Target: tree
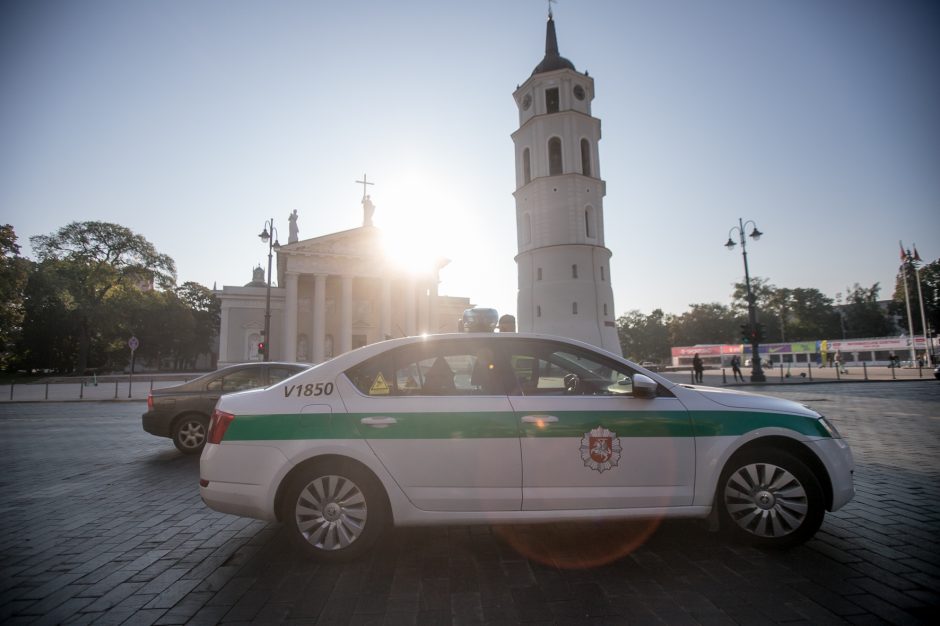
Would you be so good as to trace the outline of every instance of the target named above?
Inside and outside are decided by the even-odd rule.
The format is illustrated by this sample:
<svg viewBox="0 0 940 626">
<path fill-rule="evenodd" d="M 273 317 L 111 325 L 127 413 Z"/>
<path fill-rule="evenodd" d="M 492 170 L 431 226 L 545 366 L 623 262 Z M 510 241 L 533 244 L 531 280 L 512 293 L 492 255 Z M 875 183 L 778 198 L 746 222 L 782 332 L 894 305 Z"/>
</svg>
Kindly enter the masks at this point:
<svg viewBox="0 0 940 626">
<path fill-rule="evenodd" d="M 10 224 L 0 225 L 0 368 L 6 368 L 12 355 L 14 344 L 21 332 L 24 315 L 24 292 L 29 274 L 30 262 L 19 256 L 20 246 L 16 243 L 17 239 L 14 229 Z"/>
<path fill-rule="evenodd" d="M 62 373 L 73 371 L 78 348 L 79 324 L 74 301 L 63 284 L 58 271 L 54 267 L 60 262 L 52 260 L 32 265 L 23 296 L 24 320 L 21 332 L 17 338 L 14 361 L 17 367 L 28 370 L 49 369 Z"/>
<path fill-rule="evenodd" d="M 623 354 L 635 361 L 640 362 L 644 361 L 665 362 L 670 356 L 669 330 L 667 326 L 672 316 L 666 316 L 661 309 L 657 309 L 647 316 L 636 310 L 632 310 L 618 318 L 617 323 L 618 334 Z"/>
<path fill-rule="evenodd" d="M 827 337 L 841 336 L 838 313 L 833 306 L 833 301 L 814 288 L 777 288 L 766 280 L 755 276 L 751 282 L 760 321 L 765 325 L 768 342 L 807 341 Z M 746 288 L 744 283 L 736 283 L 732 296 L 732 308 L 744 317 L 747 313 L 746 298 Z"/>
<path fill-rule="evenodd" d="M 920 304 L 918 298 L 918 275 L 920 280 L 920 291 L 923 297 L 924 313 L 929 328 L 935 333 L 940 326 L 940 259 L 924 265 L 918 268 L 919 262 L 914 259 L 910 259 L 899 268 L 896 280 L 891 312 L 898 316 L 900 325 L 908 334 L 923 335 L 923 325 L 920 314 Z M 907 278 L 907 288 L 910 295 L 911 314 L 913 325 L 913 330 L 909 329 L 906 311 L 904 282 L 905 273 Z"/>
<path fill-rule="evenodd" d="M 125 227 L 111 223 L 91 221 L 70 223 L 53 234 L 29 238 L 40 262 L 46 265 L 45 269 L 55 274 L 66 298 L 73 304 L 79 327 L 78 338 L 77 371 L 82 372 L 87 368 L 92 339 L 101 329 L 107 306 L 106 299 L 119 288 L 151 289 L 155 284 L 167 289 L 175 283 L 175 264 L 169 256 L 159 253 L 149 241 Z"/>
<path fill-rule="evenodd" d="M 686 346 L 700 344 L 740 343 L 740 325 L 743 320 L 729 307 L 716 303 L 692 304 L 689 311 L 679 316 L 671 317 L 669 324 L 669 337 L 672 346 Z"/>
<path fill-rule="evenodd" d="M 870 288 L 863 288 L 857 282 L 847 295 L 846 304 L 843 308 L 845 329 L 847 338 L 882 337 L 891 334 L 891 327 L 878 301 L 880 289 L 879 283 L 874 283 Z"/>
<path fill-rule="evenodd" d="M 789 313 L 787 325 L 790 341 L 810 341 L 822 338 L 841 336 L 839 313 L 835 310 L 832 299 L 827 297 L 815 288 L 796 288 L 789 291 Z"/>
<path fill-rule="evenodd" d="M 191 367 L 195 367 L 196 360 L 200 354 L 210 353 L 214 340 L 218 335 L 220 327 L 221 313 L 221 304 L 211 289 L 194 282 L 185 282 L 176 290 L 176 294 L 189 308 L 192 314 L 194 323 L 193 334 L 193 341 L 186 346 L 186 358 Z"/>
</svg>

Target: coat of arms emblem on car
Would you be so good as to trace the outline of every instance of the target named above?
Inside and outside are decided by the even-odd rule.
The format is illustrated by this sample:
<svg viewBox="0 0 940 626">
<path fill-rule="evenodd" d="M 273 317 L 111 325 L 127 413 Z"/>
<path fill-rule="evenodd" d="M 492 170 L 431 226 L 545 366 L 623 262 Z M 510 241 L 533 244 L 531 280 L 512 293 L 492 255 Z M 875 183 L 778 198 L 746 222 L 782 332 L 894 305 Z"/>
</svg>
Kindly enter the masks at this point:
<svg viewBox="0 0 940 626">
<path fill-rule="evenodd" d="M 609 470 L 619 464 L 622 450 L 620 440 L 615 433 L 599 426 L 584 434 L 580 447 L 581 457 L 585 466 L 600 473 Z"/>
</svg>

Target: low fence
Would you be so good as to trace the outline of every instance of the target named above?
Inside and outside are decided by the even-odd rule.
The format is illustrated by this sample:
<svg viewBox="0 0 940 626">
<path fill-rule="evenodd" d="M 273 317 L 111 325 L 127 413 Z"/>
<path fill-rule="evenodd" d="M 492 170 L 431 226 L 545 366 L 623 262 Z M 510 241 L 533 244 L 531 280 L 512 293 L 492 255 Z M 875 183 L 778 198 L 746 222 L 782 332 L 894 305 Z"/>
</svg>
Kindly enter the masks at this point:
<svg viewBox="0 0 940 626">
<path fill-rule="evenodd" d="M 0 402 L 22 401 L 78 401 L 85 400 L 92 401 L 115 400 L 146 400 L 151 389 L 173 386 L 192 379 L 197 375 L 181 375 L 176 378 L 170 377 L 152 378 L 145 376 L 121 377 L 108 377 L 104 379 L 87 378 L 62 381 L 16 382 L 0 386 Z"/>
</svg>

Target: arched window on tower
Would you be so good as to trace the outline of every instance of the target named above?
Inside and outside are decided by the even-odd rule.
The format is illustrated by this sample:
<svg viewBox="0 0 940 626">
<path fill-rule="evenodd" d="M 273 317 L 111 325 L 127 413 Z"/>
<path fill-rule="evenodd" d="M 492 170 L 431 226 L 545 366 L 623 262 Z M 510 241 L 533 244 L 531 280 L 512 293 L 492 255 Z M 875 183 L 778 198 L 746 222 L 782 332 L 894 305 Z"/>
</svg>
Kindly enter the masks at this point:
<svg viewBox="0 0 940 626">
<path fill-rule="evenodd" d="M 580 145 L 581 149 L 581 159 L 582 175 L 590 177 L 591 175 L 591 167 L 590 144 L 587 139 L 581 139 Z"/>
<path fill-rule="evenodd" d="M 595 238 L 594 216 L 594 212 L 593 207 L 589 206 L 584 210 L 585 230 L 585 236 L 592 239 Z"/>
<path fill-rule="evenodd" d="M 523 216 L 522 233 L 523 243 L 527 244 L 531 243 L 531 218 L 529 213 L 525 213 Z"/>
<path fill-rule="evenodd" d="M 561 139 L 557 137 L 549 138 L 548 146 L 549 168 L 549 176 L 562 175 L 562 150 Z"/>
<path fill-rule="evenodd" d="M 525 148 L 523 152 L 523 168 L 524 184 L 528 184 L 531 180 L 531 166 L 530 153 L 529 148 Z"/>
</svg>

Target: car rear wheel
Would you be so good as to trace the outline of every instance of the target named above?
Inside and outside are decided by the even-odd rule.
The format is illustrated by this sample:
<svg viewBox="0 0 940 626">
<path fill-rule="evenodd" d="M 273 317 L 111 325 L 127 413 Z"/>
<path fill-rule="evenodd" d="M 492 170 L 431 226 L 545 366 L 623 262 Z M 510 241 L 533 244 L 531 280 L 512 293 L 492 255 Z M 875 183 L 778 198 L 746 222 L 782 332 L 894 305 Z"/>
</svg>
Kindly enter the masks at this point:
<svg viewBox="0 0 940 626">
<path fill-rule="evenodd" d="M 185 454 L 196 454 L 201 453 L 206 441 L 208 426 L 208 418 L 197 414 L 183 415 L 176 423 L 173 430 L 173 441 L 178 450 Z"/>
<path fill-rule="evenodd" d="M 791 454 L 776 450 L 755 450 L 733 458 L 723 471 L 717 495 L 723 527 L 732 534 L 750 543 L 766 547 L 783 548 L 800 544 L 812 537 L 821 525 L 824 515 L 824 496 L 818 480 L 803 462 Z"/>
<path fill-rule="evenodd" d="M 323 561 L 344 561 L 357 558 L 373 545 L 381 533 L 387 518 L 380 484 L 369 472 L 352 463 L 330 462 L 311 466 L 292 477 L 286 487 L 280 513 L 293 543 L 310 557 Z"/>
</svg>

